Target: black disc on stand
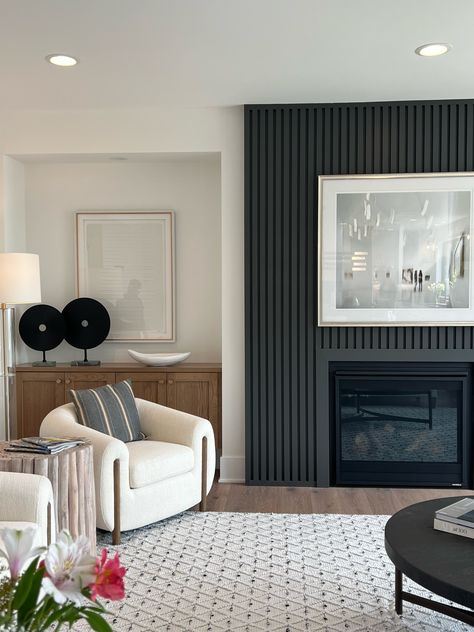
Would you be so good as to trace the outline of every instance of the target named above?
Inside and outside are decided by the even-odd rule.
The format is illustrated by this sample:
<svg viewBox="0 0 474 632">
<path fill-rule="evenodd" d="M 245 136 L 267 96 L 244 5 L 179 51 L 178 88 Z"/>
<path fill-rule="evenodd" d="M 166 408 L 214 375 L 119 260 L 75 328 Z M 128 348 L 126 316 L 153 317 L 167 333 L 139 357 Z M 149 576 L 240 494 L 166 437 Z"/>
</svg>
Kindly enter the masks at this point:
<svg viewBox="0 0 474 632">
<path fill-rule="evenodd" d="M 65 306 L 62 313 L 64 317 L 66 325 L 66 332 L 65 339 L 72 346 L 84 350 L 84 357 L 83 361 L 74 361 L 70 365 L 89 366 L 95 366 L 100 365 L 100 361 L 89 361 L 87 355 L 87 350 L 98 346 L 105 340 L 110 330 L 110 317 L 105 307 L 98 301 L 94 299 L 85 297 L 73 300 Z"/>
<path fill-rule="evenodd" d="M 31 307 L 25 311 L 20 320 L 19 325 L 19 335 L 28 347 L 43 352 L 43 361 L 33 362 L 33 366 L 55 366 L 56 362 L 46 360 L 46 352 L 55 348 L 63 341 L 66 333 L 66 324 L 63 315 L 55 308 L 48 305 L 40 304 Z"/>
</svg>

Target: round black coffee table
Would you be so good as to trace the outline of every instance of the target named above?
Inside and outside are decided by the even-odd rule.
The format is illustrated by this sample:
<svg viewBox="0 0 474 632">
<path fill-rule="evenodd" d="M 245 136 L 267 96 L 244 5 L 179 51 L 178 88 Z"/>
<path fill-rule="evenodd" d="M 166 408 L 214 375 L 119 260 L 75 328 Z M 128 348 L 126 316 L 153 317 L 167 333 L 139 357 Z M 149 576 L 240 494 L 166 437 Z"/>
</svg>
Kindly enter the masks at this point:
<svg viewBox="0 0 474 632">
<path fill-rule="evenodd" d="M 404 600 L 437 611 L 474 626 L 474 559 L 474 540 L 455 535 L 434 530 L 433 525 L 435 511 L 465 497 L 465 496 L 438 499 L 414 504 L 400 511 L 390 518 L 385 529 L 385 547 L 388 555 L 395 566 L 395 611 L 401 616 Z M 468 609 L 451 606 L 403 591 L 403 574 L 425 588 L 438 595 L 463 606 Z"/>
</svg>

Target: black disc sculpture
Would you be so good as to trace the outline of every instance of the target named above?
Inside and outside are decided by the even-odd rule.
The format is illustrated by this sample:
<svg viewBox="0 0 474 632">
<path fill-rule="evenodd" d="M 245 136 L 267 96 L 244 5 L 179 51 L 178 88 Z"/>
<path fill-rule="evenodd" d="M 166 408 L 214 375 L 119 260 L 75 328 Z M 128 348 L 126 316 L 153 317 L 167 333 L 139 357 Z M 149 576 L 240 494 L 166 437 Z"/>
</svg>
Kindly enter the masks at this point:
<svg viewBox="0 0 474 632">
<path fill-rule="evenodd" d="M 43 355 L 42 361 L 33 362 L 33 366 L 56 366 L 56 361 L 46 361 L 46 352 L 55 348 L 64 340 L 66 333 L 66 324 L 63 316 L 60 311 L 50 305 L 40 304 L 31 307 L 25 311 L 20 320 L 19 325 L 19 330 L 20 336 L 27 346 L 38 351 L 42 351 Z"/>
<path fill-rule="evenodd" d="M 90 298 L 79 298 L 72 301 L 65 306 L 62 313 L 64 317 L 66 325 L 66 332 L 65 339 L 72 346 L 84 350 L 84 359 L 81 361 L 73 361 L 70 365 L 77 366 L 95 366 L 100 365 L 100 361 L 89 361 L 87 355 L 87 350 L 95 347 L 101 344 L 106 338 L 110 330 L 110 318 L 106 309 L 101 303 L 94 299 Z"/>
</svg>

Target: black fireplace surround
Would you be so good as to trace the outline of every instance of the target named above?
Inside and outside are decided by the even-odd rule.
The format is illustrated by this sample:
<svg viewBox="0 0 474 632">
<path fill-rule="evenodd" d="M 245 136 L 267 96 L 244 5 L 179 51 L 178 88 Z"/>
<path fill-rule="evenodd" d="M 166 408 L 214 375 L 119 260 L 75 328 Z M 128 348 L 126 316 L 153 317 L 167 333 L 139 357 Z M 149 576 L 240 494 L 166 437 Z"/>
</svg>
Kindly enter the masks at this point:
<svg viewBox="0 0 474 632">
<path fill-rule="evenodd" d="M 471 487 L 471 368 L 469 364 L 413 363 L 339 362 L 330 364 L 330 396 L 332 412 L 331 427 L 332 485 L 364 485 L 446 487 Z"/>
<path fill-rule="evenodd" d="M 333 362 L 474 363 L 474 326 L 456 326 L 318 327 L 318 175 L 431 173 L 474 171 L 474 100 L 441 101 L 299 104 L 253 104 L 245 106 L 245 348 L 246 431 L 245 450 L 246 482 L 251 485 L 327 486 L 334 482 L 335 474 L 331 472 L 329 437 L 332 428 L 328 365 Z M 466 472 L 466 438 L 461 436 L 460 455 Z M 454 482 L 446 471 L 446 485 L 468 477 L 459 473 L 459 462 Z M 412 422 L 413 431 L 429 431 L 428 424 Z M 423 480 L 431 481 L 426 471 Z"/>
</svg>

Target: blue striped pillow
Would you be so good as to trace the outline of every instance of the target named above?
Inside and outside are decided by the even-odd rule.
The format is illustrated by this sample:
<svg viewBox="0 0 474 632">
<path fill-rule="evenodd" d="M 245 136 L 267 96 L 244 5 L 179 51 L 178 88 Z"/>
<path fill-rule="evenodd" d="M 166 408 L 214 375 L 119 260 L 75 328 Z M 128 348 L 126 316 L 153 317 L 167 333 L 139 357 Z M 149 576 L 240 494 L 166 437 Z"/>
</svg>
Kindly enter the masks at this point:
<svg viewBox="0 0 474 632">
<path fill-rule="evenodd" d="M 139 440 L 143 438 L 140 426 L 139 416 L 130 380 L 126 380 L 117 384 L 103 386 L 91 389 L 77 390 L 70 390 L 70 395 L 75 405 L 79 423 L 85 426 L 127 442 Z"/>
</svg>

